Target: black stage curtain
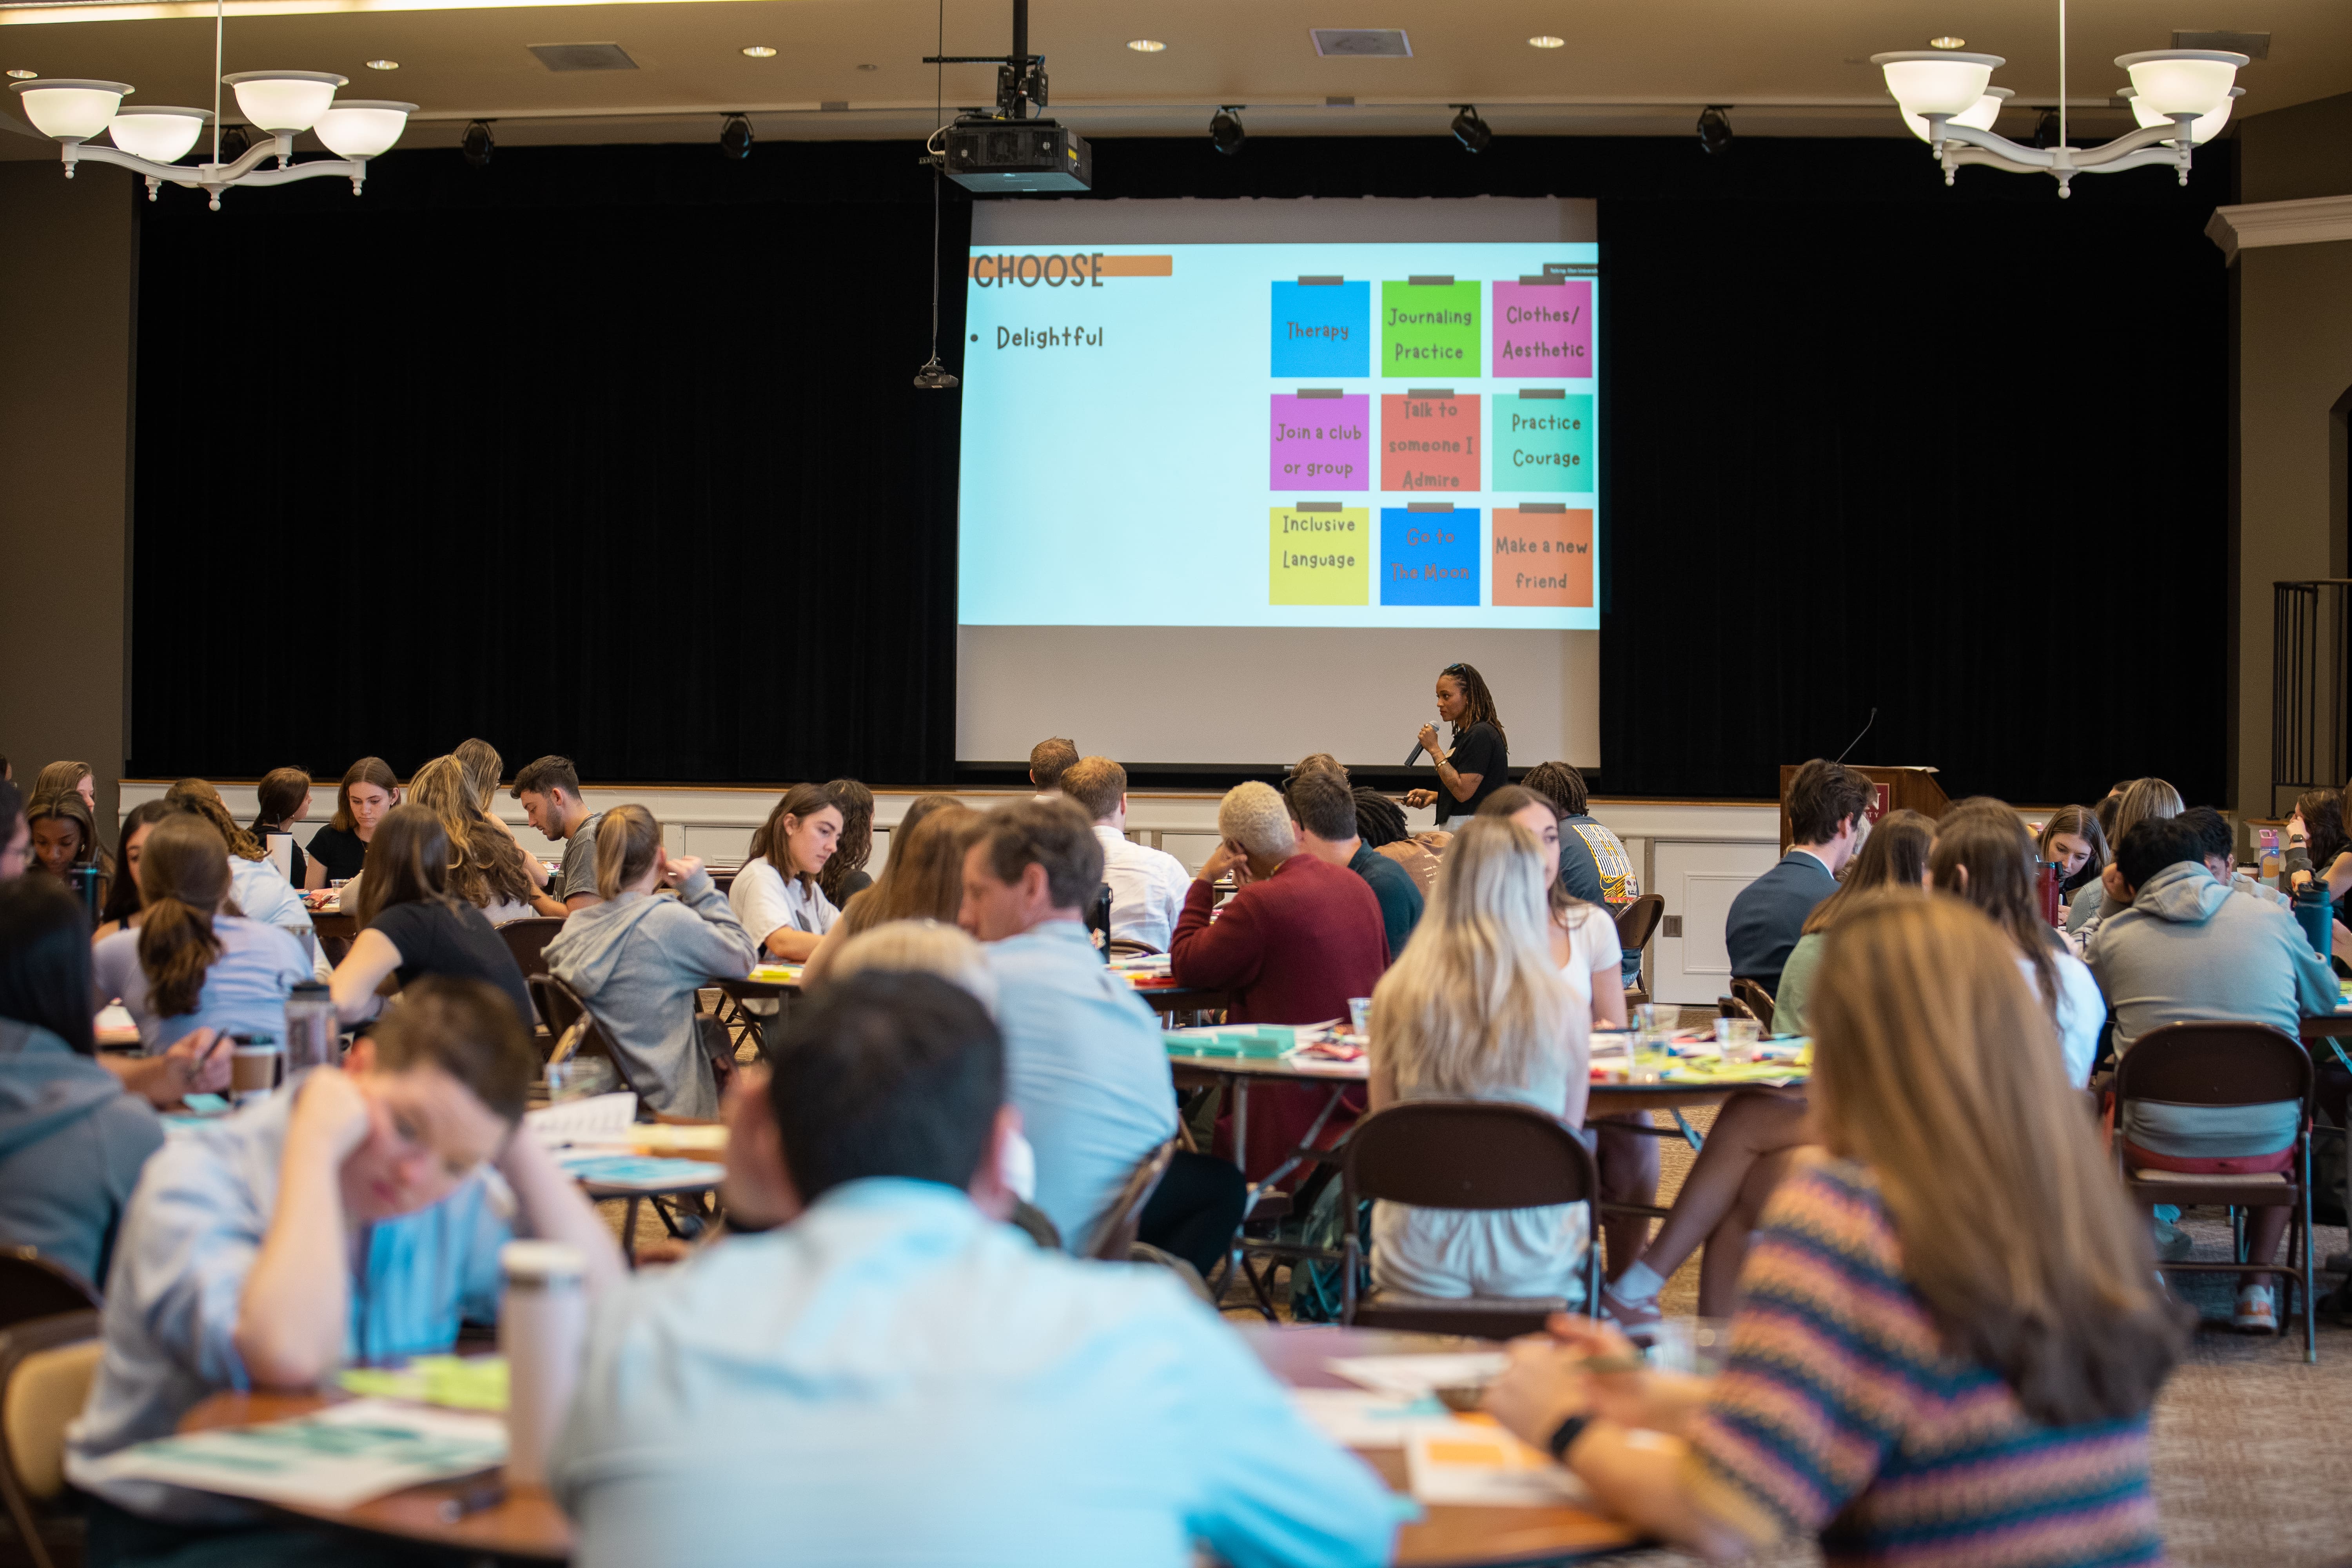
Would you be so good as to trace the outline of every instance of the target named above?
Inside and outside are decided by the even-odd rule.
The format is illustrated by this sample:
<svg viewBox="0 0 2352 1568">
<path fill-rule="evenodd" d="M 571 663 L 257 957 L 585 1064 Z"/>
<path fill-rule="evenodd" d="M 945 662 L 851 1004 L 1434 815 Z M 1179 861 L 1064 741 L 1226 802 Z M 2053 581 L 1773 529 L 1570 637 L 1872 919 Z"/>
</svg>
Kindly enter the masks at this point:
<svg viewBox="0 0 2352 1568">
<path fill-rule="evenodd" d="M 955 401 L 910 389 L 928 336 L 930 192 L 909 143 L 768 144 L 737 165 L 704 147 L 501 150 L 485 172 L 444 151 L 392 154 L 359 202 L 316 186 L 233 195 L 222 215 L 169 191 L 143 228 L 134 583 L 134 770 L 249 773 L 294 759 L 323 771 L 375 750 L 404 769 L 475 732 L 519 760 L 562 749 L 598 779 L 759 782 L 853 773 L 886 784 L 946 780 L 953 767 Z M 1607 538 L 1601 721 L 1610 794 L 1769 797 L 1780 763 L 1837 751 L 1878 707 L 1856 761 L 1941 764 L 1948 789 L 2039 801 L 2092 798 L 2117 776 L 2159 772 L 2195 801 L 2223 795 L 2229 659 L 2225 270 L 2200 227 L 2230 189 L 2229 148 L 2204 149 L 2189 191 L 2160 172 L 2081 178 L 2064 204 L 2049 180 L 1966 170 L 1952 191 L 1913 140 L 1744 140 L 1711 159 L 1691 139 L 1499 138 L 1479 156 L 1432 137 L 1257 139 L 1229 159 L 1195 138 L 1097 142 L 1097 197 L 1586 195 L 1601 200 Z M 944 248 L 958 279 L 969 210 L 950 187 Z M 961 364 L 961 289 L 951 281 L 941 322 L 945 359 Z M 222 630 L 188 637 L 189 605 L 212 608 Z M 208 300 L 234 301 L 222 331 L 197 313 Z"/>
</svg>

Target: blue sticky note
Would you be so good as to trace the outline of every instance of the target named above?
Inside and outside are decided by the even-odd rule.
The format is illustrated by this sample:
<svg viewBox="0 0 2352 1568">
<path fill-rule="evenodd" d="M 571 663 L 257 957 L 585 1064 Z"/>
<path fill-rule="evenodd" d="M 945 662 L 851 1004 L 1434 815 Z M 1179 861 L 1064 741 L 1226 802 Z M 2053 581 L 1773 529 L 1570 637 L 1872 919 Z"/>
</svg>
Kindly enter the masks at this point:
<svg viewBox="0 0 2352 1568">
<path fill-rule="evenodd" d="M 1370 374 L 1371 336 L 1370 283 L 1366 280 L 1328 283 L 1272 282 L 1270 374 L 1278 377 L 1365 377 Z"/>
<path fill-rule="evenodd" d="M 1392 605 L 1478 605 L 1481 602 L 1481 514 L 1477 508 L 1456 508 L 1433 511 L 1385 507 L 1381 511 L 1380 575 L 1381 603 Z"/>
</svg>

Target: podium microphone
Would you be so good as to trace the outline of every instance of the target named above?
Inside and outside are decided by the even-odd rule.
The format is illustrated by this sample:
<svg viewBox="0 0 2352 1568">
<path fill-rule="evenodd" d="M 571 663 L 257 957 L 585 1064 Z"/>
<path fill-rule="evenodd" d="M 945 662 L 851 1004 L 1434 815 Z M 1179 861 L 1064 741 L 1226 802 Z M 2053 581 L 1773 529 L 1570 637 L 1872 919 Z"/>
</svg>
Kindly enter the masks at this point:
<svg viewBox="0 0 2352 1568">
<path fill-rule="evenodd" d="M 1863 729 L 1835 760 L 1839 763 L 1843 763 L 1844 756 L 1850 753 L 1853 748 L 1867 732 L 1874 722 L 1876 710 L 1874 705 Z"/>
</svg>

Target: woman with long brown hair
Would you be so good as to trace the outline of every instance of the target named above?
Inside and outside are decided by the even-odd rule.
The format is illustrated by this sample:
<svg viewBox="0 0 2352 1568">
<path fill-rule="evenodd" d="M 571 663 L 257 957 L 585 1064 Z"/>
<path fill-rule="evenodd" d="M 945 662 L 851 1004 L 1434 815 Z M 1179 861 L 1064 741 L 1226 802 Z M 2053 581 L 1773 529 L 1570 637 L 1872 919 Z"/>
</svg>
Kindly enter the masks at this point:
<svg viewBox="0 0 2352 1568">
<path fill-rule="evenodd" d="M 803 978 L 804 984 L 822 980 L 829 970 L 832 954 L 847 940 L 872 927 L 896 921 L 932 921 L 954 924 L 962 899 L 961 869 L 972 832 L 982 824 L 982 814 L 954 801 L 925 813 L 911 832 L 902 827 L 893 835 L 895 847 L 874 886 L 854 898 L 812 954 Z"/>
<path fill-rule="evenodd" d="M 93 934 L 94 942 L 136 924 L 142 900 L 138 879 L 138 869 L 145 841 L 156 825 L 175 809 L 162 800 L 150 800 L 133 808 L 124 818 L 121 830 L 121 854 L 119 873 L 112 880 L 98 929 Z"/>
<path fill-rule="evenodd" d="M 2185 1343 L 2180 1318 L 2157 1281 L 2151 1248 L 2063 1075 L 2047 1012 L 2019 969 L 2014 943 L 1979 912 L 1947 897 L 1888 890 L 1857 901 L 1830 932 L 1814 1006 L 1813 1098 L 1818 1142 L 1780 1186 L 1749 1258 L 1723 1373 L 1708 1379 L 1622 1371 L 1623 1337 L 1590 1321 L 1554 1319 L 1555 1344 L 1528 1342 L 1488 1394 L 1488 1408 L 1511 1430 L 1562 1457 L 1601 1506 L 1645 1531 L 1718 1560 L 1815 1534 L 1844 1563 L 2158 1563 L 2164 1554 L 2148 1475 L 2148 1411 Z"/>
<path fill-rule="evenodd" d="M 1933 887 L 1964 900 L 1987 914 L 2015 945 L 2020 967 L 2052 1016 L 2068 1082 L 2076 1089 L 2087 1085 L 2108 1005 L 2087 965 L 2042 917 L 2038 896 L 2039 850 L 2015 813 L 2003 803 L 1988 801 L 1949 813 L 1938 823 L 1929 861 Z"/>
<path fill-rule="evenodd" d="M 389 976 L 405 985 L 427 975 L 450 975 L 488 981 L 504 990 L 528 1030 L 535 1027 L 535 1015 L 517 962 L 481 910 L 450 891 L 453 858 L 447 833 L 435 812 L 421 804 L 403 804 L 385 814 L 372 837 L 368 872 L 361 880 L 354 915 L 360 929 L 331 980 L 331 993 L 341 1018 L 353 1024 L 376 1015 L 379 991 Z"/>
<path fill-rule="evenodd" d="M 808 960 L 840 914 L 819 885 L 819 878 L 835 851 L 844 826 L 844 814 L 826 786 L 803 783 L 787 789 L 752 838 L 750 857 L 737 873 L 726 897 L 760 949 L 762 961 L 794 963 Z"/>
<path fill-rule="evenodd" d="M 285 835 L 291 838 L 296 826 L 308 816 L 312 802 L 312 781 L 305 770 L 281 766 L 266 773 L 256 787 L 257 811 L 249 829 L 267 852 L 269 836 Z M 301 888 L 307 879 L 308 859 L 302 843 L 293 842 L 285 873 L 291 887 Z"/>
<path fill-rule="evenodd" d="M 1735 1093 L 1723 1104 L 1665 1221 L 1643 1254 L 1603 1288 L 1609 1313 L 1633 1331 L 1644 1331 L 1660 1318 L 1655 1297 L 1668 1278 L 1703 1244 L 1698 1301 L 1701 1315 L 1724 1316 L 1735 1302 L 1749 1238 L 1798 1149 L 1809 1139 L 1807 1095 L 1796 1090 L 1753 1089 Z M 1880 820 L 1849 864 L 1844 880 L 1808 918 L 1784 973 L 1774 1009 L 1774 1029 L 1782 1035 L 1805 1032 L 1801 1014 L 1827 950 L 1828 934 L 1857 902 L 1881 889 L 1921 887 L 1926 880 L 1934 824 L 1921 813 L 1897 809 Z"/>
<path fill-rule="evenodd" d="M 25 819 L 30 830 L 30 858 L 27 868 L 68 882 L 78 871 L 96 868 L 103 879 L 110 870 L 103 859 L 92 815 L 80 795 L 69 791 L 37 796 L 25 808 Z M 101 888 L 101 903 L 107 895 Z"/>
<path fill-rule="evenodd" d="M 859 780 L 841 777 L 824 785 L 826 794 L 843 816 L 843 825 L 832 855 L 827 858 L 818 879 L 821 890 L 836 910 L 845 910 L 851 899 L 872 886 L 875 879 L 864 869 L 871 855 L 876 801 L 871 790 Z"/>
<path fill-rule="evenodd" d="M 2105 834 L 2095 809 L 2080 805 L 2065 805 L 2053 812 L 2041 828 L 2036 844 L 2040 861 L 2058 868 L 2062 893 L 2070 897 L 2085 884 L 2099 879 L 2111 857 Z"/>
<path fill-rule="evenodd" d="M 184 778 L 173 784 L 163 798 L 169 806 L 204 818 L 222 839 L 227 851 L 234 899 L 247 917 L 283 928 L 309 931 L 314 927 L 308 909 L 274 861 L 269 860 L 260 841 L 236 823 L 215 786 L 202 778 Z"/>
<path fill-rule="evenodd" d="M 2160 778 L 2149 777 L 2135 780 L 2123 786 L 2116 802 L 2112 827 L 2105 835 L 2108 845 L 2119 846 L 2126 834 L 2142 820 L 2177 818 L 2186 808 L 2176 788 Z M 2098 879 L 2084 884 L 2067 906 L 2066 930 L 2070 937 L 2080 932 L 2084 942 L 2100 919 L 2122 906 L 2124 884 L 2111 864 Z"/>
<path fill-rule="evenodd" d="M 425 763 L 413 774 L 406 790 L 406 802 L 429 809 L 440 822 L 448 841 L 450 860 L 447 891 L 481 910 L 494 927 L 537 913 L 535 888 L 520 845 L 477 805 L 475 788 L 457 757 L 445 755 Z"/>
<path fill-rule="evenodd" d="M 310 890 L 326 889 L 334 880 L 349 880 L 360 875 L 375 826 L 401 799 L 397 777 L 383 759 L 371 756 L 359 759 L 347 769 L 338 786 L 336 808 L 328 824 L 312 836 L 308 846 L 308 864 L 303 886 Z"/>
<path fill-rule="evenodd" d="M 138 864 L 142 903 L 138 928 L 119 931 L 96 943 L 92 963 L 100 996 L 119 998 L 138 1026 L 143 1052 L 152 1055 L 197 1028 L 211 1027 L 226 1034 L 283 1035 L 285 1004 L 293 985 L 310 978 L 312 967 L 299 941 L 270 924 L 246 917 L 234 896 L 230 858 L 215 826 L 194 814 L 174 811 L 152 826 L 142 845 Z"/>
</svg>

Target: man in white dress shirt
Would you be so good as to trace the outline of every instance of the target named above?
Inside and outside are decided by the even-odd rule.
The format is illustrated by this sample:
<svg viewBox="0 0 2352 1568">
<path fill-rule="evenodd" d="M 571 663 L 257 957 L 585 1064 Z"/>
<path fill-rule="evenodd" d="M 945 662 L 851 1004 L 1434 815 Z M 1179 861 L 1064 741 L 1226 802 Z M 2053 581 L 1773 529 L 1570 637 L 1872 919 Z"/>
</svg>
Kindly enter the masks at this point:
<svg viewBox="0 0 2352 1568">
<path fill-rule="evenodd" d="M 1094 834 L 1104 850 L 1104 879 L 1111 889 L 1111 937 L 1136 940 L 1165 952 L 1192 877 L 1176 856 L 1133 842 L 1125 837 L 1127 776 L 1121 764 L 1107 757 L 1088 756 L 1071 766 L 1060 775 L 1060 792 L 1080 805 L 1094 823 Z"/>
</svg>

